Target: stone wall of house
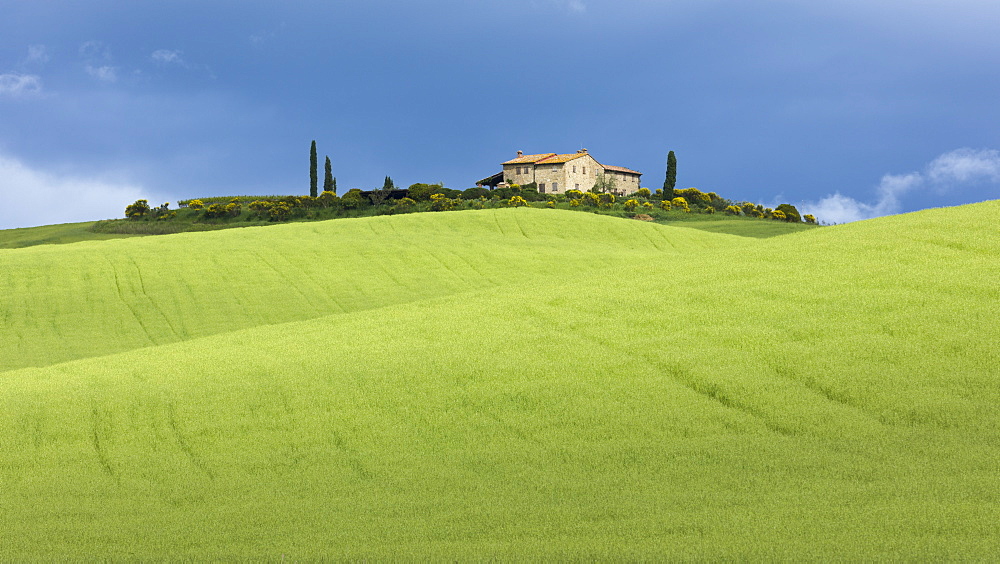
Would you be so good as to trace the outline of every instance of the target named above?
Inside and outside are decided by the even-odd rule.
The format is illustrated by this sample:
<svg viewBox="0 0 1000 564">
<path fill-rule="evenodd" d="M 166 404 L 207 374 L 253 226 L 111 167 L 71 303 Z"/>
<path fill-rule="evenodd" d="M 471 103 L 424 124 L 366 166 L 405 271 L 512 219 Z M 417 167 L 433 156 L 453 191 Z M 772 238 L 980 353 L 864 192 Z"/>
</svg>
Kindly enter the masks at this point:
<svg viewBox="0 0 1000 564">
<path fill-rule="evenodd" d="M 580 156 L 566 162 L 552 163 L 539 163 L 503 164 L 503 180 L 516 184 L 523 185 L 534 182 L 539 186 L 539 191 L 547 194 L 562 193 L 574 189 L 586 191 L 593 187 L 599 174 L 604 174 L 615 179 L 616 191 L 621 194 L 628 194 L 636 191 L 639 187 L 639 175 L 606 170 L 588 153 L 582 152 Z"/>
<path fill-rule="evenodd" d="M 614 180 L 615 186 L 614 191 L 620 195 L 632 194 L 640 188 L 640 175 L 633 174 L 616 171 L 606 170 L 605 177 Z"/>
<path fill-rule="evenodd" d="M 533 166 L 530 162 L 525 164 L 509 165 L 503 165 L 504 181 L 522 185 L 532 182 L 534 177 Z"/>
</svg>

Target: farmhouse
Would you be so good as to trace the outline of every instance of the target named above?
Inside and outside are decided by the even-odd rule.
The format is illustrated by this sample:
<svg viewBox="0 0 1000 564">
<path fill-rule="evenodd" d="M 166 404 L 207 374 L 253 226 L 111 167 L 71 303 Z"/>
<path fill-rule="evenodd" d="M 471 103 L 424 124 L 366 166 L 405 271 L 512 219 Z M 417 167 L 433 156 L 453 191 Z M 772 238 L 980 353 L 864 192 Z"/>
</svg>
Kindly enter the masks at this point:
<svg viewBox="0 0 1000 564">
<path fill-rule="evenodd" d="M 586 148 L 571 154 L 562 154 L 550 153 L 527 155 L 518 150 L 516 158 L 502 163 L 502 172 L 482 180 L 477 184 L 495 187 L 504 183 L 523 185 L 533 183 L 537 185 L 539 193 L 563 193 L 573 189 L 585 191 L 590 189 L 601 176 L 613 187 L 608 190 L 621 195 L 632 193 L 639 189 L 641 173 L 624 167 L 602 165 L 591 156 Z"/>
</svg>

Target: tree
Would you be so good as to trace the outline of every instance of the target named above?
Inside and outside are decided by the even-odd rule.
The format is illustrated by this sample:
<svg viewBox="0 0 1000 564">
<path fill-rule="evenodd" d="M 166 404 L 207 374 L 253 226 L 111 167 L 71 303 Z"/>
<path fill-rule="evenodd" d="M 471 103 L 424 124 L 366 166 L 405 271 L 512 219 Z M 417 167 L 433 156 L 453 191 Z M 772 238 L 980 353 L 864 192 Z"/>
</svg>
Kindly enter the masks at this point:
<svg viewBox="0 0 1000 564">
<path fill-rule="evenodd" d="M 373 190 L 370 195 L 370 199 L 373 205 L 377 207 L 383 204 L 395 188 L 392 179 L 386 175 L 382 189 Z"/>
<path fill-rule="evenodd" d="M 676 157 L 673 150 L 668 152 L 666 174 L 663 186 L 663 194 L 662 196 L 664 200 L 672 200 L 674 196 L 673 191 L 676 184 L 676 170 L 677 166 Z"/>
<path fill-rule="evenodd" d="M 145 217 L 150 211 L 150 207 L 148 204 L 148 200 L 144 199 L 140 199 L 133 203 L 126 206 L 125 213 L 126 217 L 130 219 L 140 219 Z"/>
<path fill-rule="evenodd" d="M 332 167 L 330 159 L 327 155 L 325 158 L 325 167 L 324 192 L 336 192 L 335 180 L 332 174 Z"/>
<path fill-rule="evenodd" d="M 314 139 L 311 144 L 310 155 L 310 197 L 318 197 L 318 178 L 317 169 L 318 165 L 317 160 L 316 142 Z"/>
<path fill-rule="evenodd" d="M 782 204 L 776 207 L 776 211 L 782 212 L 786 221 L 798 223 L 801 222 L 801 217 L 796 207 L 790 204 Z"/>
</svg>

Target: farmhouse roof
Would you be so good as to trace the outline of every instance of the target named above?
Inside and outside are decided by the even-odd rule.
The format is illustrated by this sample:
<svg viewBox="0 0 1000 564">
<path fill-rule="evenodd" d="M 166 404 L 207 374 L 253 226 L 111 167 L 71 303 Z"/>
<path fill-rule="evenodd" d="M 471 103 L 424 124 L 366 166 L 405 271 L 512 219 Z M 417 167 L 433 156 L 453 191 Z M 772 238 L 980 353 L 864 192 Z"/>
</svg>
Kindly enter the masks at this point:
<svg viewBox="0 0 1000 564">
<path fill-rule="evenodd" d="M 634 170 L 623 167 L 614 166 L 608 165 L 602 165 L 605 170 L 608 171 L 626 173 L 640 175 L 643 173 Z"/>
<path fill-rule="evenodd" d="M 549 153 L 530 155 L 524 155 L 506 162 L 502 163 L 503 165 L 516 164 L 550 164 L 563 163 L 585 156 L 589 154 L 585 152 L 579 152 L 572 154 L 563 154 Z"/>
</svg>

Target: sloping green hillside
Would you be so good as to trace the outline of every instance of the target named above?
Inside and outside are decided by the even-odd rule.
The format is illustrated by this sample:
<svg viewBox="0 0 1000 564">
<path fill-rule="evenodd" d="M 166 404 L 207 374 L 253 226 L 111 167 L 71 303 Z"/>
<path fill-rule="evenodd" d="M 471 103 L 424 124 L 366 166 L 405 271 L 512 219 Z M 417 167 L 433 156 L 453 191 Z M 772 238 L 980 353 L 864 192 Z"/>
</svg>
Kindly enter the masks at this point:
<svg viewBox="0 0 1000 564">
<path fill-rule="evenodd" d="M 185 340 L 232 330 L 375 308 L 489 287 L 527 297 L 544 283 L 540 277 L 553 276 L 563 282 L 584 273 L 624 265 L 653 256 L 680 254 L 732 245 L 740 239 L 688 230 L 674 230 L 601 216 L 553 210 L 537 210 L 526 213 L 505 209 L 463 213 L 387 216 L 218 231 L 0 251 L 0 271 L 11 274 L 0 278 L 0 311 L 5 312 L 6 339 L 0 342 L 0 370 L 53 363 Z"/>
<path fill-rule="evenodd" d="M 0 526 L 0 558 L 247 558 L 844 559 L 991 559 L 1000 549 L 1000 385 L 998 257 L 1000 201 L 810 231 L 761 241 L 565 212 L 521 209 L 380 218 L 74 245 L 60 255 L 43 248 L 0 252 L 5 282 L 19 297 L 3 304 L 4 327 L 18 327 L 17 347 L 3 351 L 10 370 L 0 373 Z"/>
</svg>

